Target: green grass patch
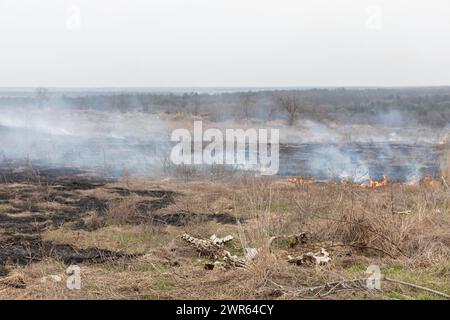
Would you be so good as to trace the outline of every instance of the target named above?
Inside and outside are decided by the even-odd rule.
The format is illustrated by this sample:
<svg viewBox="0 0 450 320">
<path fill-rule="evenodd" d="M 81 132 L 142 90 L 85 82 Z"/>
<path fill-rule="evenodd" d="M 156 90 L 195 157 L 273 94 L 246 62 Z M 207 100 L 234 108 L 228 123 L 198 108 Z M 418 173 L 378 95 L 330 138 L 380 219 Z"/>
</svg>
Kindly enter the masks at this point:
<svg viewBox="0 0 450 320">
<path fill-rule="evenodd" d="M 362 273 L 366 271 L 368 267 L 357 263 L 352 265 L 346 269 L 348 272 L 355 273 Z"/>
<path fill-rule="evenodd" d="M 382 270 L 382 274 L 392 279 L 399 280 L 431 289 L 439 291 L 443 293 L 450 294 L 450 281 L 449 277 L 438 276 L 423 269 L 419 271 L 413 270 L 407 270 L 403 266 L 396 264 L 383 269 Z M 438 299 L 440 296 L 404 285 L 391 283 L 397 288 L 391 292 L 394 296 L 396 292 L 401 295 L 405 294 L 407 296 L 402 298 L 404 299 L 409 296 L 415 299 L 427 300 L 432 299 Z"/>
<path fill-rule="evenodd" d="M 278 212 L 284 212 L 289 211 L 289 210 L 291 206 L 287 201 L 273 201 L 271 204 L 271 210 Z"/>
</svg>

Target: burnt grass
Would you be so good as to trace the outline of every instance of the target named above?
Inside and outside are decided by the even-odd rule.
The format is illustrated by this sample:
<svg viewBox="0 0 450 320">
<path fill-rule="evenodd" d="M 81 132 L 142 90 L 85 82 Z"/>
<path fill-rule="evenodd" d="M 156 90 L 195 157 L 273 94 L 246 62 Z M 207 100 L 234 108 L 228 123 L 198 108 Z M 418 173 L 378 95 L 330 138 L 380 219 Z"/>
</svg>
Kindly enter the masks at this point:
<svg viewBox="0 0 450 320">
<path fill-rule="evenodd" d="M 114 261 L 132 259 L 137 256 L 96 247 L 86 248 L 78 248 L 69 244 L 55 243 L 42 239 L 41 235 L 44 231 L 63 227 L 78 230 L 94 231 L 101 226 L 88 226 L 84 220 L 95 213 L 99 219 L 105 220 L 109 206 L 129 196 L 138 197 L 135 212 L 129 218 L 127 223 L 136 224 L 144 224 L 181 226 L 216 221 L 220 223 L 233 224 L 237 223 L 235 218 L 227 214 L 216 214 L 198 213 L 180 210 L 162 213 L 158 211 L 164 209 L 175 203 L 178 194 L 172 191 L 164 190 L 130 190 L 125 188 L 111 187 L 105 185 L 114 181 L 96 176 L 87 176 L 77 170 L 39 170 L 35 169 L 17 170 L 0 167 L 0 237 L 0 276 L 8 274 L 8 264 L 25 265 L 40 261 L 46 258 L 54 258 L 67 264 L 78 263 L 102 263 L 108 261 Z M 83 191 L 99 189 L 113 195 L 112 199 L 106 200 L 98 198 L 92 195 L 86 195 Z M 49 203 L 55 206 L 44 205 Z"/>
<path fill-rule="evenodd" d="M 34 235 L 30 236 L 20 235 L 5 237 L 0 242 L 0 268 L 5 266 L 6 262 L 19 265 L 26 265 L 30 263 L 40 261 L 45 258 L 51 257 L 60 260 L 67 264 L 80 263 L 86 262 L 93 263 L 102 263 L 108 261 L 115 261 L 121 259 L 130 259 L 136 256 L 120 252 L 114 252 L 109 250 L 92 247 L 93 248 L 80 249 L 68 244 L 56 244 L 49 241 L 44 241 L 38 236 Z"/>
<path fill-rule="evenodd" d="M 3 171 L 3 181 L 0 185 L 0 204 L 9 206 L 5 209 L 0 210 L 0 277 L 8 274 L 9 270 L 6 266 L 11 264 L 22 265 L 40 261 L 46 258 L 54 258 L 67 264 L 80 263 L 100 263 L 108 261 L 114 261 L 134 258 L 135 256 L 119 252 L 115 252 L 95 247 L 89 248 L 77 248 L 69 244 L 54 243 L 42 239 L 40 234 L 47 229 L 59 227 L 69 222 L 79 227 L 84 225 L 83 218 L 89 210 L 105 210 L 107 206 L 106 202 L 94 197 L 82 196 L 78 191 L 95 189 L 104 185 L 106 181 L 101 182 L 97 180 L 92 182 L 83 177 L 72 177 L 72 181 L 65 175 L 61 179 L 40 175 L 39 178 L 16 174 L 6 176 Z M 52 202 L 61 205 L 56 209 L 41 206 L 41 202 Z M 25 184 L 20 186 L 12 186 L 8 184 L 17 178 L 16 183 Z"/>
<path fill-rule="evenodd" d="M 216 214 L 196 213 L 188 211 L 181 210 L 176 212 L 163 214 L 158 216 L 152 217 L 153 223 L 158 224 L 167 224 L 175 226 L 186 226 L 190 224 L 194 224 L 205 223 L 210 221 L 214 221 L 218 223 L 225 224 L 237 224 L 238 220 L 234 217 L 230 215 L 221 213 Z"/>
</svg>

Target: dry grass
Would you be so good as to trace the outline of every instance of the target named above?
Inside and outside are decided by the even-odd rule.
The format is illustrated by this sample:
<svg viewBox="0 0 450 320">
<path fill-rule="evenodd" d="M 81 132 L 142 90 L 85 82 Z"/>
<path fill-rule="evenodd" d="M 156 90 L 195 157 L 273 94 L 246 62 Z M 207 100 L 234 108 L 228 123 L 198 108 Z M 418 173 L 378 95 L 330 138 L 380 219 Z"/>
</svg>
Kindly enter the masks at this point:
<svg viewBox="0 0 450 320">
<path fill-rule="evenodd" d="M 224 224 L 213 221 L 188 224 L 184 226 L 143 224 L 138 226 L 130 222 L 129 217 L 136 213 L 136 203 L 140 200 L 133 195 L 109 202 L 105 224 L 95 231 L 71 230 L 63 227 L 44 232 L 44 238 L 55 243 L 69 243 L 81 249 L 94 246 L 115 251 L 139 254 L 139 258 L 126 262 L 110 262 L 99 264 L 82 264 L 82 291 L 70 291 L 61 283 L 41 282 L 42 278 L 51 274 L 64 275 L 65 265 L 60 261 L 50 259 L 14 269 L 22 274 L 27 285 L 27 289 L 0 288 L 0 298 L 38 299 L 71 298 L 94 299 L 167 299 L 171 298 L 190 299 L 287 299 L 298 298 L 291 289 L 315 286 L 338 280 L 365 277 L 364 272 L 368 265 L 377 264 L 389 276 L 427 286 L 450 294 L 450 200 L 447 189 L 440 183 L 411 186 L 396 184 L 384 188 L 372 189 L 346 185 L 316 183 L 304 185 L 296 185 L 277 179 L 244 177 L 233 182 L 179 181 L 154 182 L 135 184 L 128 182 L 129 188 L 142 189 L 159 187 L 179 193 L 175 203 L 158 211 L 167 213 L 183 210 L 199 213 L 226 213 L 242 220 L 239 224 Z M 211 271 L 203 269 L 207 259 L 179 240 L 178 236 L 185 231 L 205 238 L 216 232 L 220 237 L 231 233 L 236 239 L 226 248 L 234 254 L 243 255 L 242 248 L 257 247 L 260 255 L 245 269 L 234 269 L 226 271 L 216 268 Z M 398 285 L 385 284 L 381 293 L 355 289 L 331 294 L 323 298 L 436 298 Z M 288 254 L 299 254 L 325 246 L 333 258 L 329 265 L 321 267 L 291 265 L 285 261 Z M 269 239 L 274 236 L 296 234 L 306 231 L 310 236 L 307 245 L 295 245 L 282 242 L 269 248 Z M 107 198 L 108 194 L 101 190 L 95 190 L 95 194 Z"/>
<path fill-rule="evenodd" d="M 444 178 L 448 186 L 450 183 L 450 143 L 445 145 L 444 144 L 441 148 L 440 159 L 439 158 L 441 173 L 442 177 Z"/>
<path fill-rule="evenodd" d="M 136 206 L 137 204 L 137 197 L 130 196 L 120 200 L 109 203 L 106 213 L 106 223 L 109 225 L 123 225 L 128 222 L 129 218 L 135 214 L 137 210 Z"/>
</svg>

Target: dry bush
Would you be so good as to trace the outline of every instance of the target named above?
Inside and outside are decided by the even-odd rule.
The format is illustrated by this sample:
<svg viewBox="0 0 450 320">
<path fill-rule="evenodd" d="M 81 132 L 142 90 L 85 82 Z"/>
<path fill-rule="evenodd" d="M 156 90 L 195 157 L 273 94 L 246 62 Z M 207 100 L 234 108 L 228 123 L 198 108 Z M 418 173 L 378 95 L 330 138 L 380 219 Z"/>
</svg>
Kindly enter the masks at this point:
<svg viewBox="0 0 450 320">
<path fill-rule="evenodd" d="M 211 181 L 217 181 L 222 179 L 226 177 L 230 174 L 224 164 L 215 164 L 208 167 L 209 171 L 209 174 Z"/>
<path fill-rule="evenodd" d="M 272 181 L 268 178 L 263 177 L 255 178 L 244 176 L 241 181 L 242 184 L 245 191 L 243 194 L 243 202 L 242 204 L 254 214 L 257 215 L 262 212 L 266 212 L 270 210 L 273 194 L 274 189 Z"/>
<path fill-rule="evenodd" d="M 300 280 L 306 279 L 306 272 L 301 272 L 305 277 L 299 276 L 297 267 L 297 273 L 293 273 L 289 265 L 282 263 L 274 256 L 265 251 L 261 251 L 256 259 L 251 263 L 247 269 L 232 269 L 225 272 L 217 267 L 211 271 L 207 271 L 197 268 L 180 268 L 172 276 L 175 281 L 179 286 L 187 289 L 180 292 L 171 294 L 171 298 L 180 299 L 230 299 L 231 296 L 234 299 L 283 299 L 283 293 L 273 283 L 288 283 L 292 285 L 300 285 Z"/>
<path fill-rule="evenodd" d="M 425 232 L 416 236 L 416 237 L 406 244 L 406 252 L 412 253 L 411 260 L 412 264 L 419 267 L 426 267 L 439 265 L 444 262 L 448 264 L 449 259 L 450 261 L 450 236 L 447 232 L 440 234 L 433 230 L 431 234 L 427 234 L 428 229 Z"/>
<path fill-rule="evenodd" d="M 449 225 L 441 211 L 448 206 L 448 199 L 442 198 L 443 190 L 428 190 L 417 185 L 412 189 L 403 190 L 401 185 L 382 190 L 368 190 L 364 192 L 350 192 L 347 197 L 329 218 L 330 222 L 327 227 L 327 238 L 338 241 L 361 250 L 377 252 L 394 258 L 408 258 L 418 262 L 419 258 L 432 257 L 438 259 L 449 258 L 449 245 L 442 245 L 441 241 L 445 239 L 436 226 L 440 224 Z M 423 242 L 424 235 L 427 235 L 428 241 Z M 432 259 L 428 259 L 429 264 Z"/>
<path fill-rule="evenodd" d="M 99 213 L 95 211 L 93 212 L 89 212 L 85 218 L 83 220 L 85 225 L 88 230 L 96 230 L 101 228 L 105 226 L 106 225 L 105 221 L 105 217 Z"/>
<path fill-rule="evenodd" d="M 283 227 L 286 216 L 278 212 L 273 211 L 274 187 L 273 181 L 269 178 L 257 178 L 243 177 L 241 182 L 242 186 L 236 196 L 237 211 L 243 212 L 248 220 L 245 226 L 240 225 L 239 232 L 241 242 L 244 247 L 253 246 L 263 246 L 271 236 L 278 235 Z"/>
<path fill-rule="evenodd" d="M 242 206 L 237 210 L 246 210 L 250 218 L 246 224 L 240 228 L 241 242 L 245 245 L 263 246 L 271 236 L 296 234 L 300 232 L 310 232 L 315 242 L 333 241 L 334 245 L 346 247 L 363 254 L 376 255 L 394 258 L 406 258 L 417 262 L 429 264 L 436 260 L 449 258 L 450 233 L 448 231 L 449 219 L 447 215 L 450 205 L 450 200 L 444 187 L 409 186 L 396 184 L 383 188 L 375 189 L 349 185 L 319 183 L 299 186 L 288 186 L 275 183 L 269 179 L 258 179 L 244 181 L 244 191 L 239 191 L 240 197 L 238 202 Z"/>
<path fill-rule="evenodd" d="M 449 185 L 450 181 L 450 144 L 448 144 L 443 146 L 440 155 L 439 159 L 440 165 L 441 174 Z"/>
<path fill-rule="evenodd" d="M 122 225 L 127 223 L 132 216 L 136 213 L 137 209 L 137 204 L 136 197 L 131 196 L 122 199 L 119 201 L 114 201 L 109 203 L 106 213 L 106 223 L 109 225 Z"/>
<path fill-rule="evenodd" d="M 409 238 L 411 229 L 414 225 L 414 222 L 406 220 L 400 217 L 385 212 L 367 211 L 360 210 L 356 211 L 346 210 L 328 227 L 329 239 L 363 250 L 374 250 L 388 255 L 394 258 L 403 253 L 401 248 L 405 241 Z"/>
<path fill-rule="evenodd" d="M 248 219 L 245 225 L 239 227 L 242 244 L 248 246 L 264 247 L 268 242 L 271 237 L 293 235 L 310 231 L 316 236 L 319 223 L 315 216 L 325 204 L 332 205 L 327 198 L 323 196 L 322 192 L 326 192 L 321 185 L 314 189 L 309 186 L 297 186 L 287 185 L 269 177 L 247 178 L 242 178 L 241 185 L 237 193 L 236 202 L 237 211 L 244 214 Z"/>
<path fill-rule="evenodd" d="M 192 165 L 180 164 L 182 165 L 175 165 L 173 171 L 173 175 L 177 178 L 183 179 L 186 183 L 187 182 L 193 179 L 198 173 L 198 169 L 196 166 Z"/>
</svg>

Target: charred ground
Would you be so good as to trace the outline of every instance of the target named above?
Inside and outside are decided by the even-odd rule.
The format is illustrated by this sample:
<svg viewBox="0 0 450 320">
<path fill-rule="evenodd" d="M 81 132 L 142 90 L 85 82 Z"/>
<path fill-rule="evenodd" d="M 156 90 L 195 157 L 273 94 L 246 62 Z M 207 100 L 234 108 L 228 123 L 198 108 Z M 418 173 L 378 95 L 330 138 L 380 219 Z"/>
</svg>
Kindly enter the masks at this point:
<svg viewBox="0 0 450 320">
<path fill-rule="evenodd" d="M 108 224 L 108 219 L 113 218 L 110 213 L 116 205 L 120 205 L 127 198 L 132 198 L 135 211 L 120 213 L 125 217 L 115 217 L 119 219 L 124 218 L 120 223 L 183 226 L 193 223 L 200 223 L 213 220 L 222 223 L 236 223 L 236 219 L 226 214 L 205 214 L 179 210 L 162 213 L 158 212 L 174 203 L 178 193 L 167 190 L 140 190 L 114 186 L 114 180 L 91 174 L 82 170 L 46 168 L 29 166 L 23 167 L 11 165 L 7 168 L 0 168 L 0 174 L 3 180 L 0 186 L 0 267 L 2 276 L 9 274 L 9 266 L 19 265 L 24 266 L 50 258 L 56 259 L 66 264 L 81 263 L 103 263 L 107 261 L 126 260 L 134 259 L 136 255 L 94 247 L 78 248 L 73 245 L 44 240 L 42 236 L 46 231 L 64 228 L 94 232 Z M 102 197 L 96 197 L 97 192 L 102 193 Z M 121 208 L 125 211 L 130 208 Z"/>
<path fill-rule="evenodd" d="M 360 286 L 348 287 L 347 280 L 363 278 L 366 267 L 372 264 L 379 265 L 387 276 L 435 289 L 448 295 L 450 247 L 448 187 L 440 180 L 428 179 L 414 185 L 390 182 L 387 186 L 371 188 L 344 182 L 318 182 L 310 179 L 263 178 L 244 176 L 212 181 L 203 180 L 116 180 L 80 170 L 50 169 L 31 166 L 1 169 L 3 181 L 0 185 L 0 297 L 69 298 L 239 298 L 374 298 L 440 298 L 434 294 L 398 285 L 386 284 L 382 291 L 370 292 Z M 179 236 L 184 232 L 206 240 L 214 233 L 219 236 L 232 235 L 235 239 L 225 247 L 235 256 L 244 257 L 246 247 L 257 248 L 258 256 L 245 269 L 213 267 L 215 258 L 183 242 Z M 71 264 L 80 264 L 83 277 L 82 291 L 70 291 L 60 282 L 49 280 L 51 274 L 65 278 L 64 269 Z M 323 247 L 331 256 L 331 263 L 325 266 L 289 264 L 289 258 L 316 251 Z M 339 290 L 334 291 L 328 285 L 337 282 Z M 299 242 L 291 235 L 304 235 Z M 322 289 L 307 290 L 324 285 Z"/>
</svg>

